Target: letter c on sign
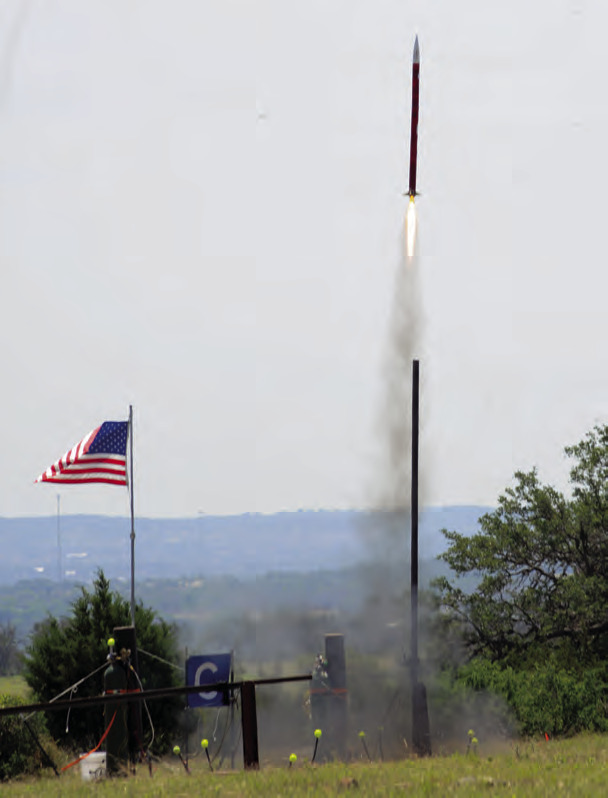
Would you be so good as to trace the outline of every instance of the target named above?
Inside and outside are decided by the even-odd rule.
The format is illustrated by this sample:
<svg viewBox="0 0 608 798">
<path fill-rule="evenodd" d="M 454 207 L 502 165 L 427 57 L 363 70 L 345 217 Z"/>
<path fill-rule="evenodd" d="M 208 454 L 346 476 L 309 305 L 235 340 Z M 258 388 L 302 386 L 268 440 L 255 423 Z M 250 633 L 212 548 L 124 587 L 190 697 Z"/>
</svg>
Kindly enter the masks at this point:
<svg viewBox="0 0 608 798">
<path fill-rule="evenodd" d="M 201 664 L 197 669 L 195 673 L 194 680 L 194 685 L 201 685 L 201 677 L 204 672 L 208 671 L 213 675 L 218 671 L 218 667 L 213 661 L 208 661 Z M 203 701 L 211 701 L 217 696 L 217 691 L 211 691 L 207 692 L 198 693 Z M 208 681 L 215 681 L 212 679 Z"/>
</svg>

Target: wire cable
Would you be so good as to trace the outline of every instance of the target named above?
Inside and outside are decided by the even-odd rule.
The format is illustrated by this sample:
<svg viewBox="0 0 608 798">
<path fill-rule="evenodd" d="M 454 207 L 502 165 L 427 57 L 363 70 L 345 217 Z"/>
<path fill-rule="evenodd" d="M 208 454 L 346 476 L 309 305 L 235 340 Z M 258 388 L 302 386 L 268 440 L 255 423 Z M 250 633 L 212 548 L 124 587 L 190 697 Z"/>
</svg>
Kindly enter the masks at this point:
<svg viewBox="0 0 608 798">
<path fill-rule="evenodd" d="M 227 713 L 226 723 L 224 724 L 224 728 L 217 749 L 212 758 L 212 761 L 215 762 L 218 758 L 222 752 L 223 746 L 226 739 L 226 736 L 232 725 L 233 719 L 235 718 L 231 717 L 232 713 Z M 220 768 L 224 758 L 224 755 L 222 755 L 219 761 Z M 213 738 L 215 743 L 215 729 Z M 219 717 L 219 709 L 218 711 L 218 719 Z M 217 729 L 217 723 L 216 726 Z"/>
<path fill-rule="evenodd" d="M 143 704 L 147 715 L 151 730 L 151 739 L 149 743 L 145 752 L 147 756 L 155 738 L 155 731 L 150 712 L 146 701 L 143 699 Z M 133 674 L 134 674 L 141 691 L 144 692 L 144 689 L 139 676 L 131 664 L 129 664 L 129 667 Z M 142 747 L 143 750 L 143 744 Z"/>
<path fill-rule="evenodd" d="M 143 704 L 147 715 L 151 730 L 151 739 L 146 752 L 148 754 L 149 750 L 153 743 L 155 738 L 155 731 L 147 703 L 144 699 Z M 143 693 L 144 689 L 138 674 L 135 670 L 131 664 L 129 667 L 135 676 L 141 690 Z"/>
<path fill-rule="evenodd" d="M 216 734 L 220 716 L 220 714 L 222 707 L 221 707 L 217 709 L 215 725 L 212 734 L 212 738 L 215 743 L 216 740 Z"/>
<path fill-rule="evenodd" d="M 67 712 L 66 721 L 65 734 L 69 734 L 69 720 L 71 711 L 71 707 L 70 707 Z M 70 701 L 72 700 L 74 693 L 76 693 L 78 688 L 77 687 L 73 687 L 70 693 Z"/>
<path fill-rule="evenodd" d="M 184 669 L 176 664 L 169 661 L 147 651 L 141 648 L 138 648 L 138 652 L 157 660 L 165 664 L 170 666 L 178 671 L 183 674 Z"/>
<path fill-rule="evenodd" d="M 82 678 L 49 700 L 48 703 L 53 703 L 68 693 L 76 691 L 78 687 L 108 665 L 107 661 L 86 676 Z M 35 711 L 27 715 L 25 719 L 28 720 L 35 714 Z"/>
</svg>

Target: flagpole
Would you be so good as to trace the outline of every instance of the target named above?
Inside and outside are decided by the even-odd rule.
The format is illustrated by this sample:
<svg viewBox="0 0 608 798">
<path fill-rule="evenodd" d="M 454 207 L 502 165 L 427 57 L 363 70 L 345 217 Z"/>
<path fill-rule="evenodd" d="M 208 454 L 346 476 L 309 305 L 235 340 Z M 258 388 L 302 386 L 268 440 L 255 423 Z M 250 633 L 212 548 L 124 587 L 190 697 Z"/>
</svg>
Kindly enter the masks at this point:
<svg viewBox="0 0 608 798">
<path fill-rule="evenodd" d="M 61 540 L 60 509 L 60 495 L 58 492 L 57 497 L 57 545 L 58 567 L 58 577 L 60 584 L 63 580 L 62 555 Z"/>
<path fill-rule="evenodd" d="M 131 598 L 130 602 L 131 616 L 131 624 L 135 629 L 135 566 L 134 562 L 135 552 L 135 536 L 134 513 L 134 493 L 133 470 L 133 409 L 131 404 L 129 407 L 129 443 L 130 465 L 130 476 L 129 480 L 130 488 L 130 499 L 131 531 L 130 537 L 131 545 Z"/>
</svg>

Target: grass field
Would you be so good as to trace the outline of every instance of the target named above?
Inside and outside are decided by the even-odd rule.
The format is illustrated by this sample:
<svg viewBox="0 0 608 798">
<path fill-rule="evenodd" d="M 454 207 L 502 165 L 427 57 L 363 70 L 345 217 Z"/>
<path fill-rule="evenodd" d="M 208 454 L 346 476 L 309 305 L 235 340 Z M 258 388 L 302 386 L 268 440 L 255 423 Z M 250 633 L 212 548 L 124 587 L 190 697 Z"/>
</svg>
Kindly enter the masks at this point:
<svg viewBox="0 0 608 798">
<path fill-rule="evenodd" d="M 20 676 L 7 676 L 5 677 L 0 677 L 0 694 L 5 694 L 17 697 L 27 701 L 31 696 L 31 692 L 24 679 Z"/>
<path fill-rule="evenodd" d="M 42 770 L 39 777 L 13 781 L 0 786 L 2 796 L 43 796 L 51 798 L 99 795 L 122 795 L 146 798 L 157 796 L 190 796 L 200 794 L 238 798 L 252 796 L 328 796 L 332 795 L 425 796 L 554 796 L 602 796 L 608 792 L 608 736 L 584 735 L 569 740 L 512 742 L 490 747 L 481 740 L 475 753 L 464 754 L 466 739 L 462 741 L 463 753 L 420 759 L 412 758 L 383 763 L 357 761 L 348 763 L 312 764 L 304 755 L 290 768 L 287 755 L 283 766 L 263 762 L 260 772 L 229 771 L 211 772 L 202 756 L 190 761 L 191 776 L 187 774 L 177 757 L 170 757 L 155 764 L 151 778 L 146 766 L 138 766 L 136 774 L 95 783 L 82 781 L 79 764 L 64 772 L 57 778 L 50 769 Z M 0 678 L 0 692 L 28 698 L 27 686 L 20 677 Z M 59 768 L 69 761 L 55 761 Z M 55 748 L 53 754 L 56 758 L 60 752 Z"/>
<path fill-rule="evenodd" d="M 556 794 L 567 796 L 605 795 L 608 788 L 608 737 L 589 735 L 568 740 L 513 743 L 502 753 L 486 756 L 481 745 L 478 754 L 443 756 L 386 763 L 367 763 L 361 762 L 312 765 L 308 762 L 297 762 L 294 767 L 264 767 L 258 772 L 230 771 L 210 772 L 201 758 L 191 762 L 191 775 L 187 774 L 177 759 L 173 758 L 157 764 L 151 778 L 146 767 L 139 766 L 136 775 L 94 783 L 82 781 L 78 766 L 57 777 L 47 770 L 40 778 L 6 783 L 1 788 L 2 796 L 37 796 L 44 793 L 45 798 L 117 795 L 151 797 L 156 796 L 189 796 L 203 794 L 238 798 L 252 796 L 316 796 L 320 795 L 429 796 L 548 796 Z"/>
</svg>

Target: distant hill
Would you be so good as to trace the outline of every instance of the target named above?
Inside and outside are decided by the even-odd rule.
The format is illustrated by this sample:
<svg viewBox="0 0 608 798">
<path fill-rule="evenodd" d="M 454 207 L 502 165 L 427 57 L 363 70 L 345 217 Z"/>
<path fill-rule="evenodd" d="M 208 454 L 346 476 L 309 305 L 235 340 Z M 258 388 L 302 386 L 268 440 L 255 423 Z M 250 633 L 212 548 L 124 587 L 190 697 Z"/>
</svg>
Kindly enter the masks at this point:
<svg viewBox="0 0 608 798">
<path fill-rule="evenodd" d="M 210 516 L 176 519 L 136 519 L 135 579 L 230 575 L 242 578 L 282 571 L 302 572 L 320 569 L 340 570 L 375 558 L 407 558 L 410 540 L 406 521 L 380 513 L 353 511 L 299 511 L 268 515 Z M 59 531 L 63 580 L 88 583 L 98 568 L 102 568 L 109 578 L 126 581 L 130 580 L 130 522 L 129 518 L 92 515 L 67 515 L 60 518 Z M 59 580 L 58 522 L 56 516 L 23 518 L 0 518 L 0 538 L 3 554 L 0 560 L 0 583 L 8 584 L 37 578 Z M 447 527 L 469 535 L 476 530 L 478 518 L 492 508 L 474 506 L 455 506 L 425 509 L 420 515 L 419 534 L 421 559 L 432 559 L 444 549 L 444 540 L 440 530 Z"/>
</svg>

